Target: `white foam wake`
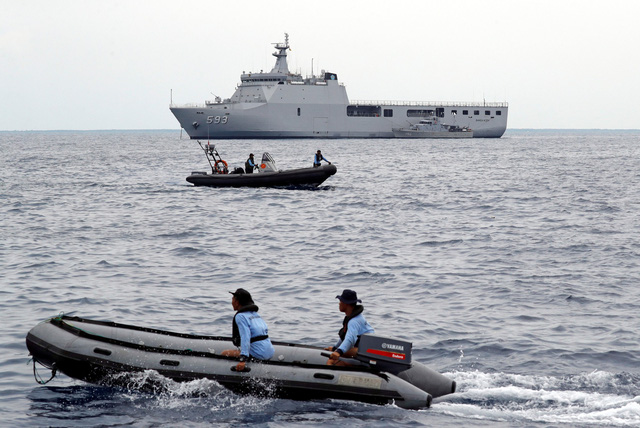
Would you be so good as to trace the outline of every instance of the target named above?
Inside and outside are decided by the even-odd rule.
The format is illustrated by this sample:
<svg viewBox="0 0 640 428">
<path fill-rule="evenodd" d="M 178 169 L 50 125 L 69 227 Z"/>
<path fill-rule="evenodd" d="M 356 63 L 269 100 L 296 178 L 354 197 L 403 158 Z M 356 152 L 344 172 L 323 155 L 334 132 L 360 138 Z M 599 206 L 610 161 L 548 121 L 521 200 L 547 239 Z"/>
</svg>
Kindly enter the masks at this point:
<svg viewBox="0 0 640 428">
<path fill-rule="evenodd" d="M 489 420 L 512 423 L 540 422 L 558 424 L 628 426 L 640 426 L 640 397 L 628 392 L 638 390 L 638 379 L 605 372 L 596 372 L 564 377 L 518 375 L 501 373 L 456 372 L 446 374 L 456 380 L 458 387 L 458 393 L 435 400 L 432 411 L 454 416 L 482 420 Z M 629 384 L 629 380 L 636 385 Z"/>
</svg>

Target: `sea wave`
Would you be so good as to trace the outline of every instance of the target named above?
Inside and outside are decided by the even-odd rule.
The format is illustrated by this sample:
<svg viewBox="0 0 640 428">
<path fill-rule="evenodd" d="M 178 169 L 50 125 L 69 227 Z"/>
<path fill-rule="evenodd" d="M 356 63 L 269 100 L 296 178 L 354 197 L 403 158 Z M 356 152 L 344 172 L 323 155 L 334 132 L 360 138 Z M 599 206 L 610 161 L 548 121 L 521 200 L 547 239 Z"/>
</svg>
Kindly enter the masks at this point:
<svg viewBox="0 0 640 428">
<path fill-rule="evenodd" d="M 629 426 L 638 424 L 637 341 L 640 283 L 637 203 L 640 198 L 640 158 L 636 133 L 575 134 L 526 131 L 498 139 L 404 141 L 370 140 L 219 141 L 218 148 L 231 165 L 243 163 L 248 153 L 269 150 L 282 170 L 308 164 L 319 145 L 339 169 L 320 190 L 195 188 L 183 180 L 190 171 L 208 167 L 198 145 L 171 132 L 0 133 L 0 235 L 0 306 L 6 325 L 0 334 L 2 411 L 7 425 L 67 426 L 256 424 L 261 425 L 339 424 L 352 426 L 461 425 L 505 426 L 590 425 Z M 412 341 L 414 358 L 456 379 L 458 393 L 435 400 L 431 410 L 419 411 L 330 400 L 308 402 L 240 397 L 207 380 L 184 385 L 162 380 L 166 388 L 156 394 L 92 386 L 60 375 L 45 387 L 34 383 L 23 338 L 32 326 L 61 312 L 75 312 L 78 316 L 199 334 L 229 334 L 232 309 L 228 292 L 238 287 L 250 289 L 274 339 L 325 346 L 334 345 L 342 320 L 335 297 L 346 288 L 355 289 L 377 334 Z M 47 145 L 47 161 L 33 154 L 32 147 Z"/>
</svg>

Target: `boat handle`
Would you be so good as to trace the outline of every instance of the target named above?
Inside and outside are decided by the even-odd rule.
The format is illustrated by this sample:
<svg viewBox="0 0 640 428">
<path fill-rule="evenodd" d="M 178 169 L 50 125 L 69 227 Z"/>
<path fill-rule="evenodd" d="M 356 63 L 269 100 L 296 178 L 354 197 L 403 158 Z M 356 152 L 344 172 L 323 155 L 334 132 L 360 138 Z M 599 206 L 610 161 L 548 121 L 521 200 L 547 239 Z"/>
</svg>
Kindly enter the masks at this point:
<svg viewBox="0 0 640 428">
<path fill-rule="evenodd" d="M 103 355 L 108 356 L 112 354 L 112 351 L 107 349 L 97 347 L 95 348 L 94 349 L 94 353 L 100 354 Z"/>
<path fill-rule="evenodd" d="M 334 375 L 323 373 L 314 373 L 314 378 L 330 380 L 332 380 L 336 377 Z"/>
<path fill-rule="evenodd" d="M 251 368 L 249 367 L 245 367 L 245 369 L 238 372 L 247 373 L 251 371 Z M 237 372 L 236 367 L 237 366 L 232 366 L 230 371 Z"/>
</svg>

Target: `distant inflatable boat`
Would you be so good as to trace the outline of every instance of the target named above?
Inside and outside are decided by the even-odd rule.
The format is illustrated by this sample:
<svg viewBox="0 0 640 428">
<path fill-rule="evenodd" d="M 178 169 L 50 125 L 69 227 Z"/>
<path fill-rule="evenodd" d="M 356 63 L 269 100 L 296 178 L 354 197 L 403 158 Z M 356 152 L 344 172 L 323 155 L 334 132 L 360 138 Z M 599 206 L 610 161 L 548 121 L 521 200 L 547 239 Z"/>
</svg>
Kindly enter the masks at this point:
<svg viewBox="0 0 640 428">
<path fill-rule="evenodd" d="M 337 169 L 334 165 L 322 165 L 324 166 L 313 168 L 314 167 L 286 170 L 265 172 L 249 174 L 243 173 L 221 174 L 209 174 L 206 172 L 194 172 L 185 179 L 196 186 L 223 187 L 317 187 L 330 177 L 336 173 Z"/>
<path fill-rule="evenodd" d="M 269 153 L 263 153 L 262 160 L 258 167 L 258 172 L 248 173 L 241 167 L 229 172 L 228 163 L 221 158 L 214 146 L 198 142 L 206 155 L 211 168 L 211 173 L 204 171 L 193 172 L 185 179 L 196 186 L 223 187 L 317 187 L 337 172 L 336 166 L 331 164 L 313 167 L 285 170 L 278 170 L 273 159 Z"/>
<path fill-rule="evenodd" d="M 154 370 L 168 378 L 182 382 L 205 378 L 213 380 L 235 392 L 295 399 L 344 399 L 379 404 L 394 403 L 402 408 L 415 409 L 430 407 L 432 398 L 455 392 L 456 384 L 450 379 L 411 359 L 411 343 L 372 335 L 362 335 L 357 359 L 345 359 L 351 366 L 326 366 L 327 355 L 321 348 L 282 342 L 274 342 L 275 354 L 270 360 L 248 362 L 244 372 L 234 371 L 238 359 L 221 355 L 221 350 L 234 348 L 229 337 L 200 336 L 66 316 L 59 316 L 44 321 L 30 330 L 26 338 L 27 347 L 36 362 L 54 371 L 59 371 L 73 378 L 104 385 L 127 385 L 126 374 Z"/>
</svg>

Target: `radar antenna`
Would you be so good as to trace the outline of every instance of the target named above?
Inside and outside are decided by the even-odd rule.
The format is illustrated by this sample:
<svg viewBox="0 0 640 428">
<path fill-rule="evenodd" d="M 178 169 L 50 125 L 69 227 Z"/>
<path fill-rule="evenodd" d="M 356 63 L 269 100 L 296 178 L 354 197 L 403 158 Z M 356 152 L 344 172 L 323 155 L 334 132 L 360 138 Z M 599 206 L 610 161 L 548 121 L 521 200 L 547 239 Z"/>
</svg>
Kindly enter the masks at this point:
<svg viewBox="0 0 640 428">
<path fill-rule="evenodd" d="M 272 43 L 276 49 L 280 50 L 289 49 L 290 49 L 289 44 L 289 37 L 288 33 L 284 33 L 285 37 L 285 42 L 283 43 Z M 274 55 L 275 56 L 276 56 L 275 52 Z"/>
</svg>

